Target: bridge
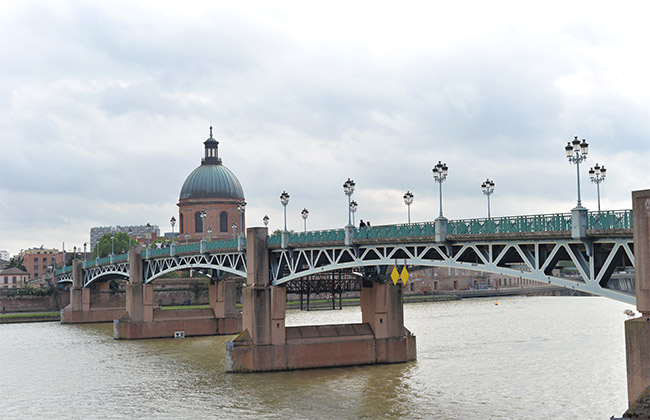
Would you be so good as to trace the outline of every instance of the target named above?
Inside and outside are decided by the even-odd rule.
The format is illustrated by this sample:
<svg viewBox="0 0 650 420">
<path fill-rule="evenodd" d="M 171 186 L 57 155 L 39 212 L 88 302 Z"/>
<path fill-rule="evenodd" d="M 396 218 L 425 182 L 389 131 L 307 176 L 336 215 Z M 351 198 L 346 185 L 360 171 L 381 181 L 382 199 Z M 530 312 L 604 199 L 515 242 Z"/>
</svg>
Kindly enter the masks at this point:
<svg viewBox="0 0 650 420">
<path fill-rule="evenodd" d="M 345 228 L 297 233 L 286 231 L 269 236 L 266 228 L 248 228 L 246 238 L 173 245 L 166 248 L 142 250 L 138 245 L 127 254 L 86 261 L 73 260 L 73 266 L 55 271 L 59 283 L 71 282 L 71 304 L 62 311 L 62 321 L 75 314 L 87 314 L 91 310 L 89 286 L 116 277 L 128 279 L 126 305 L 120 318 L 112 316 L 116 338 L 168 337 L 179 329 L 189 335 L 242 333 L 226 344 L 226 370 L 230 372 L 264 371 L 379 363 L 396 363 L 416 359 L 415 338 L 403 325 L 402 286 L 386 281 L 385 266 L 427 266 L 459 268 L 520 277 L 603 296 L 636 305 L 642 316 L 625 323 L 629 403 L 633 402 L 650 383 L 647 368 L 650 363 L 650 350 L 647 345 L 650 325 L 650 190 L 632 192 L 634 210 L 588 212 L 579 206 L 570 213 L 479 219 L 449 220 L 440 217 L 433 222 L 379 226 L 358 229 L 349 225 Z M 330 326 L 285 327 L 286 283 L 305 277 L 342 269 L 357 269 L 363 276 L 361 295 L 362 323 Z M 189 268 L 209 270 L 210 276 L 210 310 L 202 312 L 182 311 L 165 315 L 153 307 L 153 281 L 166 273 Z M 618 270 L 636 270 L 635 293 L 614 288 L 611 275 Z M 242 290 L 242 316 L 235 310 L 233 276 L 245 277 L 247 286 Z"/>
<path fill-rule="evenodd" d="M 270 281 L 274 287 L 307 276 L 337 270 L 364 267 L 374 268 L 379 276 L 389 266 L 428 266 L 467 269 L 502 275 L 515 276 L 603 296 L 632 304 L 636 302 L 633 292 L 617 290 L 611 282 L 613 272 L 634 268 L 633 225 L 632 210 L 587 212 L 584 232 L 576 237 L 572 229 L 574 214 L 566 213 L 476 219 L 448 220 L 442 236 L 439 221 L 431 222 L 327 230 L 277 234 L 268 237 Z M 189 268 L 212 270 L 220 276 L 224 273 L 241 277 L 247 276 L 246 241 L 242 238 L 210 242 L 206 241 L 144 251 L 144 284 L 171 272 Z M 101 279 L 120 277 L 128 280 L 130 267 L 128 254 L 123 254 L 83 262 L 83 288 Z M 72 282 L 72 267 L 66 267 L 55 272 L 59 283 Z M 571 266 L 571 275 L 562 275 Z"/>
</svg>

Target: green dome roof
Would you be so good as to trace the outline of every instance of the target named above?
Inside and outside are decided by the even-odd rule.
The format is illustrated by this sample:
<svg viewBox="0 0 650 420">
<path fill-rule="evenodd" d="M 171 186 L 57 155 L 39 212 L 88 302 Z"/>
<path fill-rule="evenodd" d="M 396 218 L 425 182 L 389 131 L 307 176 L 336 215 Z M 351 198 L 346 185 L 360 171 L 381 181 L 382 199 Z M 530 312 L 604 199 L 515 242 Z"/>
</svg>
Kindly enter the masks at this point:
<svg viewBox="0 0 650 420">
<path fill-rule="evenodd" d="M 188 176 L 183 185 L 180 194 L 180 200 L 200 198 L 233 198 L 244 199 L 244 194 L 240 183 L 236 176 L 227 168 L 221 164 L 203 164 L 198 167 Z"/>
<path fill-rule="evenodd" d="M 198 167 L 188 176 L 183 185 L 180 194 L 180 200 L 200 198 L 231 198 L 244 199 L 244 193 L 240 183 L 236 176 L 227 168 L 221 164 L 203 164 Z"/>
</svg>

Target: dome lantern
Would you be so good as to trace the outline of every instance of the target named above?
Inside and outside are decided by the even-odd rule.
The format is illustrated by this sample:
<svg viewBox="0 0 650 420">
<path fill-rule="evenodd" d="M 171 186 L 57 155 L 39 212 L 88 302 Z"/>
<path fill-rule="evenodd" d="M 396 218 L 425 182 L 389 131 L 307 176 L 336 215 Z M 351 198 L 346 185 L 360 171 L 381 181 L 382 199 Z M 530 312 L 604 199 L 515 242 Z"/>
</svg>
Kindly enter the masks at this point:
<svg viewBox="0 0 650 420">
<path fill-rule="evenodd" d="M 220 143 L 213 138 L 212 130 L 212 126 L 210 126 L 210 137 L 204 142 L 205 150 L 205 155 L 201 162 L 202 165 L 220 165 L 222 162 L 218 155 L 218 144 Z"/>
</svg>

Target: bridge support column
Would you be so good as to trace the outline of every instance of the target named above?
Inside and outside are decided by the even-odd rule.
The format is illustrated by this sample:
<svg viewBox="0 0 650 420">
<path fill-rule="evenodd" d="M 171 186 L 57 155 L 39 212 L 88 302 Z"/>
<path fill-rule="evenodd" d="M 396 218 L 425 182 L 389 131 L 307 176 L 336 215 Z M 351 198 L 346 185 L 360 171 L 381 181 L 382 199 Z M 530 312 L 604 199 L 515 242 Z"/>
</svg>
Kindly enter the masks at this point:
<svg viewBox="0 0 650 420">
<path fill-rule="evenodd" d="M 447 233 L 447 225 L 448 219 L 442 216 L 435 219 L 435 242 L 445 242 Z"/>
<path fill-rule="evenodd" d="M 633 209 L 636 297 L 637 310 L 641 313 L 641 317 L 625 321 L 628 392 L 628 401 L 631 408 L 639 396 L 650 386 L 650 189 L 632 192 Z"/>
<path fill-rule="evenodd" d="M 237 316 L 235 304 L 236 284 L 232 281 L 223 281 L 209 285 L 210 308 L 206 308 L 179 310 L 163 310 L 159 308 L 154 308 L 154 288 L 152 283 L 145 284 L 143 280 L 144 271 L 143 266 L 142 249 L 138 247 L 132 247 L 129 252 L 130 270 L 130 280 L 126 288 L 126 303 L 127 313 L 119 319 L 114 319 L 114 339 L 173 338 L 176 332 L 183 332 L 184 336 L 214 335 L 223 334 L 235 334 L 241 331 L 241 318 Z"/>
<path fill-rule="evenodd" d="M 404 328 L 401 288 L 377 284 L 370 285 L 362 296 L 364 323 L 356 324 L 285 327 L 286 290 L 283 286 L 269 286 L 269 255 L 267 247 L 267 228 L 249 228 L 247 235 L 247 286 L 243 291 L 242 301 L 243 309 L 243 332 L 232 341 L 226 343 L 226 372 L 254 372 L 401 362 L 415 359 L 415 338 Z"/>
<path fill-rule="evenodd" d="M 70 304 L 61 310 L 60 317 L 62 323 L 87 323 L 110 322 L 115 318 L 121 316 L 124 312 L 124 308 L 112 308 L 102 307 L 92 308 L 91 290 L 87 287 L 83 287 L 83 277 L 82 262 L 78 260 L 73 260 L 72 276 L 73 284 L 70 290 Z"/>
<path fill-rule="evenodd" d="M 587 209 L 581 206 L 577 206 L 571 210 L 572 215 L 571 218 L 571 233 L 573 239 L 582 239 L 586 238 L 587 220 Z"/>
<path fill-rule="evenodd" d="M 361 299 L 362 321 L 370 326 L 377 342 L 377 354 L 378 362 L 391 363 L 416 360 L 416 346 L 415 337 L 404 326 L 403 307 L 402 284 L 382 283 L 373 282 L 363 285 L 361 292 Z"/>
</svg>

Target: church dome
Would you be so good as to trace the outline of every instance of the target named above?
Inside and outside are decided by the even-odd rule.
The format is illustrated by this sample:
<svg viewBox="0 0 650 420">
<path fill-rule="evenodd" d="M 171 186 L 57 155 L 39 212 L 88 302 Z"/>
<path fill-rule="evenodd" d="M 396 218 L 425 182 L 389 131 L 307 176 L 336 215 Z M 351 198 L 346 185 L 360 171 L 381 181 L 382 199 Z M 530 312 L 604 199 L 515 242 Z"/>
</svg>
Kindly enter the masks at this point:
<svg viewBox="0 0 650 420">
<path fill-rule="evenodd" d="M 212 127 L 210 127 L 210 137 L 204 142 L 205 148 L 205 156 L 202 160 L 201 165 L 194 170 L 190 174 L 186 179 L 181 189 L 180 196 L 180 200 L 194 199 L 217 198 L 245 199 L 242 187 L 239 181 L 232 171 L 223 165 L 221 160 L 218 156 L 218 142 L 212 136 Z"/>
</svg>

